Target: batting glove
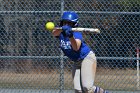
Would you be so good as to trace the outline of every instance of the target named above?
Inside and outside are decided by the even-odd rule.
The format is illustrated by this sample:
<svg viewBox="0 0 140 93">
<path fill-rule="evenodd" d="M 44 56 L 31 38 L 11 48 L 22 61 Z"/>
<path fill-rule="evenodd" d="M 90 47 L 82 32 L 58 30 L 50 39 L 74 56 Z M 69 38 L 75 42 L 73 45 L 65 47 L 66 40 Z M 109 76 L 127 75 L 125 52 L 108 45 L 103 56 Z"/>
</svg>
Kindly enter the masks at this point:
<svg viewBox="0 0 140 93">
<path fill-rule="evenodd" d="M 62 25 L 62 30 L 65 32 L 66 36 L 70 38 L 73 37 L 73 32 L 71 27 L 67 25 L 63 26 Z"/>
</svg>

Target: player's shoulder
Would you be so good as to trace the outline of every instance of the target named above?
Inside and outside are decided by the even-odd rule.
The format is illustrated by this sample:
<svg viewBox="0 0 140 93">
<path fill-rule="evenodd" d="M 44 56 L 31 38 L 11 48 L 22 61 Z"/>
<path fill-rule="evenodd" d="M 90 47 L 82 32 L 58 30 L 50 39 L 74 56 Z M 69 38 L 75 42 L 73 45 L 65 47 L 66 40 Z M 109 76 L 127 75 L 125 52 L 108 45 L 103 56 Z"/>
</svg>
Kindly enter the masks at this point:
<svg viewBox="0 0 140 93">
<path fill-rule="evenodd" d="M 82 35 L 82 33 L 77 31 L 75 31 L 74 34 L 78 34 Z"/>
<path fill-rule="evenodd" d="M 83 37 L 81 32 L 74 32 L 74 36 L 77 40 L 78 39 L 82 40 Z"/>
</svg>

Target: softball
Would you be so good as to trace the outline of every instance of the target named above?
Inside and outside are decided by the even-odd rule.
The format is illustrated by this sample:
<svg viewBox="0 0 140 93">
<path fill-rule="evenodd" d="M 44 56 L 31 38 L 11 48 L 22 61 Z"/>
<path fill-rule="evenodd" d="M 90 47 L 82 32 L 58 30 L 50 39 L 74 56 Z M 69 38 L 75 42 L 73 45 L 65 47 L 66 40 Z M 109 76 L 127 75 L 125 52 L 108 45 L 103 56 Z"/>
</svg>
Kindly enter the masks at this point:
<svg viewBox="0 0 140 93">
<path fill-rule="evenodd" d="M 45 26 L 46 29 L 50 31 L 52 31 L 53 30 L 55 26 L 53 22 L 47 22 Z"/>
</svg>

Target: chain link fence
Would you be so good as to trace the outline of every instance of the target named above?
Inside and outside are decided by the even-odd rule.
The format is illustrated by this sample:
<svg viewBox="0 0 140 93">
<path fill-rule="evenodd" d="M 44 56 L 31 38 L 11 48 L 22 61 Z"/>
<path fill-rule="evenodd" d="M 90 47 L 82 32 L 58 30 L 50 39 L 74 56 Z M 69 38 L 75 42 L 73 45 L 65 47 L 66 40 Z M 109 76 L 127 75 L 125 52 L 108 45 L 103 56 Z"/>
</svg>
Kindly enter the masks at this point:
<svg viewBox="0 0 140 93">
<path fill-rule="evenodd" d="M 0 0 L 0 91 L 3 93 L 10 93 L 13 91 L 9 89 L 15 89 L 19 92 L 23 92 L 28 89 L 31 89 L 32 92 L 39 90 L 40 93 L 46 91 L 47 89 L 47 93 L 62 93 L 65 91 L 65 93 L 69 93 L 64 90 L 69 90 L 72 93 L 70 90 L 73 90 L 73 85 L 72 81 L 71 70 L 73 62 L 63 55 L 59 48 L 59 43 L 57 39 L 52 36 L 51 32 L 45 30 L 44 24 L 48 21 L 52 21 L 56 23 L 54 24 L 58 27 L 61 14 L 65 11 L 74 11 L 78 13 L 79 17 L 79 27 L 99 28 L 102 32 L 100 34 L 96 34 L 85 32 L 83 32 L 84 39 L 96 54 L 98 63 L 97 71 L 95 81 L 95 85 L 101 87 L 105 89 L 119 91 L 136 91 L 140 90 L 139 69 L 139 60 L 140 60 L 138 51 L 140 46 L 140 1 L 138 0 Z"/>
</svg>

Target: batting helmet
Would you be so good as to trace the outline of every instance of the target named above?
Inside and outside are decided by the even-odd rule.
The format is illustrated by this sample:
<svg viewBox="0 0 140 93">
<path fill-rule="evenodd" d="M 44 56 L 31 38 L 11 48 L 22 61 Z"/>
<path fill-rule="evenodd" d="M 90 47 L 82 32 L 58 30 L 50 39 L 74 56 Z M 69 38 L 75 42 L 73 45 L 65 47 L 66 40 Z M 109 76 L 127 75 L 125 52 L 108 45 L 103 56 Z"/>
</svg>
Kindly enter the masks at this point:
<svg viewBox="0 0 140 93">
<path fill-rule="evenodd" d="M 64 12 L 61 18 L 60 23 L 60 25 L 61 27 L 64 20 L 66 21 L 69 21 L 74 23 L 74 27 L 77 27 L 78 25 L 78 16 L 75 12 L 69 11 L 65 12 Z"/>
</svg>

